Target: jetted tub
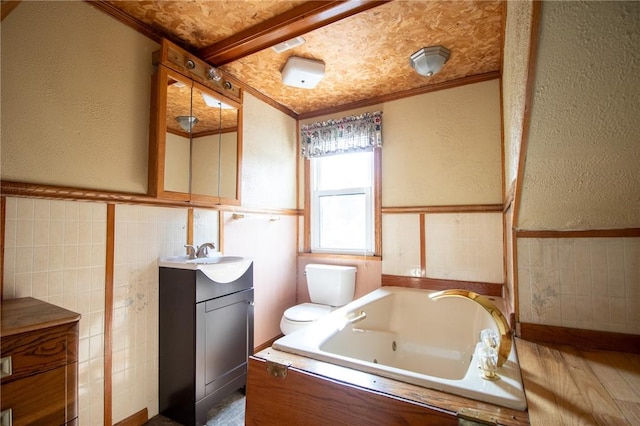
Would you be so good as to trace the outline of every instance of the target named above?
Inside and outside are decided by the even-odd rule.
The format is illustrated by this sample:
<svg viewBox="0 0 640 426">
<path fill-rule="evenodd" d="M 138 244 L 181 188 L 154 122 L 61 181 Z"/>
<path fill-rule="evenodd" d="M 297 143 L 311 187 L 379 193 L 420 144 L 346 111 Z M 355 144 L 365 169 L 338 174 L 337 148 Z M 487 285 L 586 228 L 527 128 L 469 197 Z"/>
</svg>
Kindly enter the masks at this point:
<svg viewBox="0 0 640 426">
<path fill-rule="evenodd" d="M 515 346 L 503 366 L 498 368 L 499 380 L 491 381 L 482 378 L 475 354 L 476 347 L 480 346 L 479 335 L 483 329 L 492 328 L 499 334 L 498 329 L 490 314 L 476 302 L 461 297 L 432 300 L 427 296 L 433 291 L 396 287 L 382 287 L 336 310 L 301 330 L 285 336 L 275 341 L 272 348 L 429 388 L 519 410 L 526 410 L 527 406 Z"/>
</svg>

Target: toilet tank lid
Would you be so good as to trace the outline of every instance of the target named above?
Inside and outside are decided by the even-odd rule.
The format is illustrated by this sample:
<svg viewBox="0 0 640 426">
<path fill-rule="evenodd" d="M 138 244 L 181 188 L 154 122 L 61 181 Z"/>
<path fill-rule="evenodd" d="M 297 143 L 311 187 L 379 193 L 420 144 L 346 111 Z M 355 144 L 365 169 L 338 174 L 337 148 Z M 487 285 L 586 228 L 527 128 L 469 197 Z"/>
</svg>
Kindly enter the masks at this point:
<svg viewBox="0 0 640 426">
<path fill-rule="evenodd" d="M 358 269 L 354 266 L 341 265 L 319 264 L 308 264 L 305 266 L 305 270 L 312 269 L 326 269 L 345 270 L 354 270 Z"/>
</svg>

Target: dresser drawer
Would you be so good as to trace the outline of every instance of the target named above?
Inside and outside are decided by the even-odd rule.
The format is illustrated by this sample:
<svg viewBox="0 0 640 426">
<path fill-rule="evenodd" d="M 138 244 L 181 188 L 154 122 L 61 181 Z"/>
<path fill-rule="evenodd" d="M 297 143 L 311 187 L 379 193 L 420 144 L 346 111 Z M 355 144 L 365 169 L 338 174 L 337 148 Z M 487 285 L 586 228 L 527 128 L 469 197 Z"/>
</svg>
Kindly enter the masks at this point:
<svg viewBox="0 0 640 426">
<path fill-rule="evenodd" d="M 1 343 L 1 352 L 4 363 L 2 378 L 1 382 L 3 385 L 32 375 L 64 366 L 77 361 L 77 342 L 78 336 L 77 323 L 71 323 L 42 329 L 20 334 L 3 337 Z"/>
<path fill-rule="evenodd" d="M 2 397 L 0 405 L 2 411 L 11 410 L 12 426 L 27 425 L 45 425 L 49 426 L 65 424 L 67 404 L 65 391 L 67 372 L 67 367 L 60 367 L 55 369 L 8 383 L 2 385 Z"/>
</svg>

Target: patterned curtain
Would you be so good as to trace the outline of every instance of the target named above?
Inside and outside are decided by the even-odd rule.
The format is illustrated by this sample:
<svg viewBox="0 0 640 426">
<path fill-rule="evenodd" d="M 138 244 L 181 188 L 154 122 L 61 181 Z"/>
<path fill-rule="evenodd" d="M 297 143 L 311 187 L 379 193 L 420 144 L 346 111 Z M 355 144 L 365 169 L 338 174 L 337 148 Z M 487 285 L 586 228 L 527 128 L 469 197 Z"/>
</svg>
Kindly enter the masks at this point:
<svg viewBox="0 0 640 426">
<path fill-rule="evenodd" d="M 325 122 L 319 122 L 301 126 L 302 155 L 307 158 L 319 157 L 337 154 L 371 150 L 376 147 L 382 147 L 382 111 L 351 116 L 336 120 L 329 120 Z"/>
</svg>

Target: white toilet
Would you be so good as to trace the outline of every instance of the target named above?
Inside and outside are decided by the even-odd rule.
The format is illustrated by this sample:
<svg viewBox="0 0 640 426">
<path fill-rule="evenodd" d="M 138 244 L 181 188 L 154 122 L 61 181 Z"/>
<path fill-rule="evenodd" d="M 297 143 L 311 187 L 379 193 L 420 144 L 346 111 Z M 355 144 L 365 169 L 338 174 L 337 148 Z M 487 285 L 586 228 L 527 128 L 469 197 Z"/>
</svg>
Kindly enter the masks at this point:
<svg viewBox="0 0 640 426">
<path fill-rule="evenodd" d="M 283 334 L 289 334 L 308 325 L 337 308 L 346 304 L 353 300 L 355 285 L 356 267 L 320 264 L 308 264 L 305 268 L 307 286 L 312 303 L 305 303 L 291 307 L 285 311 L 280 324 L 280 328 Z"/>
</svg>

